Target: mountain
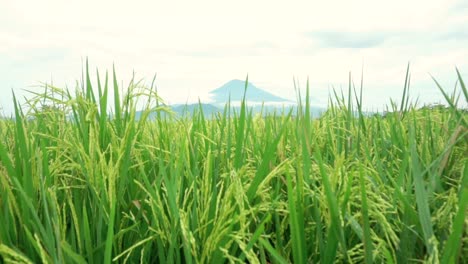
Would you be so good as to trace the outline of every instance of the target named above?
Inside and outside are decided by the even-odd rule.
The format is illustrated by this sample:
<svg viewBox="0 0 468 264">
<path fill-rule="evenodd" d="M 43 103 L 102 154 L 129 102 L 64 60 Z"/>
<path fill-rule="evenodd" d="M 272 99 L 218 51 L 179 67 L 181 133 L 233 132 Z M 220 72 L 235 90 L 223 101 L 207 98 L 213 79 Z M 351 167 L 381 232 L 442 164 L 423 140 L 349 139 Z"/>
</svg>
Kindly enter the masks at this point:
<svg viewBox="0 0 468 264">
<path fill-rule="evenodd" d="M 245 81 L 235 79 L 230 81 L 226 83 L 220 87 L 210 92 L 211 99 L 218 105 L 224 105 L 230 98 L 231 102 L 240 101 L 243 99 L 245 87 Z M 286 102 L 290 102 L 289 100 L 276 96 L 272 94 L 257 87 L 249 82 L 247 88 L 246 98 L 248 102 L 270 102 L 277 103 Z"/>
<path fill-rule="evenodd" d="M 202 110 L 205 117 L 209 118 L 214 114 L 223 112 L 225 106 L 230 99 L 231 103 L 231 110 L 238 111 L 240 107 L 239 102 L 244 98 L 245 85 L 245 81 L 235 79 L 228 82 L 209 93 L 211 98 L 210 103 L 204 103 L 167 105 L 176 116 L 181 117 L 186 115 L 191 116 L 196 112 Z M 254 115 L 261 114 L 263 115 L 287 113 L 291 110 L 294 117 L 297 112 L 297 104 L 291 101 L 272 94 L 255 86 L 254 84 L 248 82 L 247 87 L 246 98 L 248 111 Z M 319 117 L 326 109 L 320 107 L 312 106 L 310 110 L 313 118 Z M 158 115 L 156 113 L 152 113 L 148 118 L 153 119 Z M 141 117 L 141 112 L 137 112 L 137 119 Z M 166 116 L 167 114 L 161 111 L 161 116 Z"/>
</svg>

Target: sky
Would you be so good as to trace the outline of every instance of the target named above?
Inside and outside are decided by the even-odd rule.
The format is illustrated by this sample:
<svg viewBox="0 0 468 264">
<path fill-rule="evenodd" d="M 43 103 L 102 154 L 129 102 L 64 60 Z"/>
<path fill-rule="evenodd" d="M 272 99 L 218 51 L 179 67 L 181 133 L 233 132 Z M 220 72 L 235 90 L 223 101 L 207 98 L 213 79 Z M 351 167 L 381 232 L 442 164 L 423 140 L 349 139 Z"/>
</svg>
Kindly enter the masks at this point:
<svg viewBox="0 0 468 264">
<path fill-rule="evenodd" d="M 288 99 L 295 99 L 294 79 L 303 90 L 308 78 L 314 105 L 326 105 L 331 89 L 347 89 L 350 72 L 356 85 L 360 83 L 362 71 L 364 77 L 363 98 L 366 109 L 381 109 L 393 99 L 397 101 L 401 98 L 407 64 L 411 65 L 411 96 L 423 103 L 443 102 L 443 98 L 432 80 L 431 75 L 439 81 L 446 90 L 452 91 L 456 83 L 456 66 L 468 83 L 468 1 L 456 0 L 370 1 L 261 1 L 137 1 L 72 1 L 54 0 L 32 1 L 4 1 L 0 2 L 0 105 L 6 114 L 12 111 L 12 91 L 20 98 L 31 96 L 24 90 L 41 91 L 40 82 L 52 82 L 55 86 L 73 89 L 81 76 L 83 62 L 87 57 L 93 73 L 96 68 L 103 72 L 115 66 L 118 77 L 125 85 L 135 72 L 137 79 L 144 79 L 149 84 L 155 74 L 159 95 L 169 104 L 202 101 L 209 102 L 209 91 L 219 87 L 230 80 L 247 78 L 258 87 Z"/>
</svg>

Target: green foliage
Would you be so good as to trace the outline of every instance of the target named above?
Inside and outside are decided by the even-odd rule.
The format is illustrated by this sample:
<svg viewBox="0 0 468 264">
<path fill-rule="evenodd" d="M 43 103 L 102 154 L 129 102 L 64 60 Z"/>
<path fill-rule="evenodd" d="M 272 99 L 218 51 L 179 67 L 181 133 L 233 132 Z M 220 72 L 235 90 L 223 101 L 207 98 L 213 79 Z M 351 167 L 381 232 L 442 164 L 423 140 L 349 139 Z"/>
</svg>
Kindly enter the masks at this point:
<svg viewBox="0 0 468 264">
<path fill-rule="evenodd" d="M 309 86 L 303 103 L 299 94 L 297 111 L 254 117 L 244 99 L 238 113 L 227 104 L 222 114 L 206 118 L 202 110 L 178 120 L 167 112 L 152 86 L 148 88 L 133 79 L 125 90 L 119 86 L 115 72 L 93 82 L 86 63 L 84 82 L 73 92 L 49 86 L 41 93 L 36 93 L 23 107 L 15 100 L 15 119 L 0 121 L 0 263 L 283 263 L 395 263 L 424 262 L 460 263 L 468 258 L 466 213 L 468 201 L 468 144 L 465 112 L 457 107 L 458 97 L 449 95 L 438 85 L 448 102 L 449 108 L 415 108 L 408 99 L 410 78 L 408 66 L 401 104 L 392 103 L 393 114 L 365 116 L 362 110 L 362 85 L 357 92 L 350 75 L 348 98 L 335 92 L 328 111 L 319 119 L 311 119 Z M 146 102 L 142 116 L 136 117 L 138 99 Z M 457 72 L 464 99 L 468 100 L 465 84 Z"/>
</svg>

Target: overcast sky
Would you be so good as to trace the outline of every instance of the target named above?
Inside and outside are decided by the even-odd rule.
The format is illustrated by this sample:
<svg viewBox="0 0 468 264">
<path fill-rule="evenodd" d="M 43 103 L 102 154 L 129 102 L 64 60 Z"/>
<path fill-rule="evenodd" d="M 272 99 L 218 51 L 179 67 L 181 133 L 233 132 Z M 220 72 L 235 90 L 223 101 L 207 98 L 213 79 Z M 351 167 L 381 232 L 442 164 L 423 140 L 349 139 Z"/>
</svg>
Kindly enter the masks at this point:
<svg viewBox="0 0 468 264">
<path fill-rule="evenodd" d="M 330 88 L 346 88 L 350 71 L 358 84 L 364 64 L 364 103 L 369 109 L 388 105 L 390 98 L 400 99 L 407 63 L 411 63 L 413 96 L 424 102 L 435 102 L 443 100 L 428 73 L 438 79 L 449 91 L 455 86 L 457 66 L 468 83 L 468 1 L 451 0 L 375 1 L 286 1 L 131 1 L 65 1 L 61 0 L 17 1 L 0 1 L 0 103 L 6 113 L 11 112 L 11 90 L 23 97 L 23 89 L 39 89 L 30 86 L 52 81 L 57 86 L 73 88 L 76 80 L 80 78 L 83 58 L 88 57 L 93 71 L 96 67 L 103 71 L 115 64 L 119 80 L 128 81 L 134 70 L 138 77 L 149 81 L 157 73 L 157 86 L 161 96 L 169 103 L 193 102 L 200 98 L 207 101 L 208 91 L 215 89 L 231 79 L 245 79 L 246 74 L 256 86 L 289 99 L 295 99 L 293 77 L 297 78 L 302 88 L 309 77 L 314 102 L 325 105 Z"/>
</svg>

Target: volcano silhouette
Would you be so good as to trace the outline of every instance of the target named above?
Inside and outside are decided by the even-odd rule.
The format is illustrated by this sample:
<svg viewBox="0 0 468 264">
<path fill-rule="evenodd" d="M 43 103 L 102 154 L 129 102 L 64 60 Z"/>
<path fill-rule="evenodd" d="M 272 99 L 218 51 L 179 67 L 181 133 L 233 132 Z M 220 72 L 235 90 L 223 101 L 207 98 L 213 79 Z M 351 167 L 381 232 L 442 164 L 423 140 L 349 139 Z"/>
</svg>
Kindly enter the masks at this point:
<svg viewBox="0 0 468 264">
<path fill-rule="evenodd" d="M 230 81 L 226 83 L 220 87 L 210 92 L 211 99 L 217 104 L 225 104 L 228 100 L 233 101 L 241 101 L 244 96 L 245 85 L 245 81 L 235 79 Z M 289 102 L 289 100 L 279 97 L 257 87 L 249 82 L 247 85 L 246 100 L 250 102 Z"/>
</svg>

